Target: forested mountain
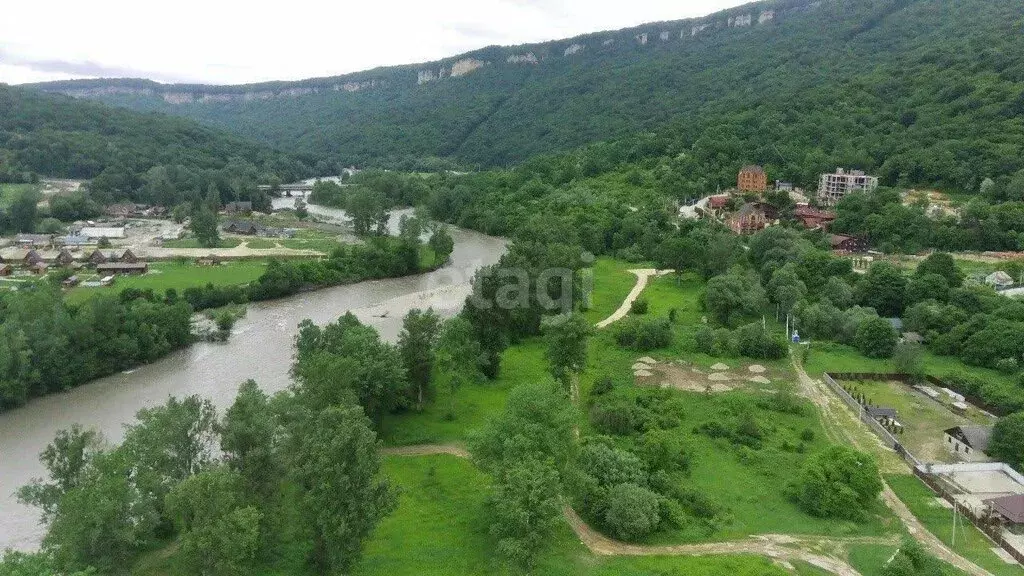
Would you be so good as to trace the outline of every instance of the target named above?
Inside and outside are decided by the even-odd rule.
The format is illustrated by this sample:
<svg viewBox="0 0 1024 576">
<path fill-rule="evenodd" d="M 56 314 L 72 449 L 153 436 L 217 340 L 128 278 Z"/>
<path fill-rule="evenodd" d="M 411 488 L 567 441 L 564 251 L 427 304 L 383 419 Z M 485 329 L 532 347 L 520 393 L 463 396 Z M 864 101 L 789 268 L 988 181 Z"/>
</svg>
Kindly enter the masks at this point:
<svg viewBox="0 0 1024 576">
<path fill-rule="evenodd" d="M 693 145 L 728 160 L 730 173 L 744 161 L 768 165 L 772 176 L 809 185 L 821 169 L 843 165 L 878 171 L 885 184 L 924 184 L 973 191 L 985 175 L 998 177 L 1019 169 L 1024 130 L 1019 117 L 1024 111 L 1023 15 L 1016 0 L 777 0 L 752 4 L 696 20 L 666 22 L 535 45 L 487 48 L 430 64 L 385 68 L 340 77 L 231 87 L 168 85 L 136 80 L 95 80 L 43 84 L 37 86 L 138 109 L 183 115 L 282 147 L 322 158 L 319 172 L 336 172 L 338 164 L 428 166 L 435 157 L 466 165 L 504 165 L 547 152 L 649 130 L 684 132 Z"/>
<path fill-rule="evenodd" d="M 204 193 L 212 182 L 229 198 L 233 184 L 245 195 L 248 189 L 255 189 L 254 182 L 273 174 L 285 179 L 301 177 L 309 169 L 294 157 L 257 143 L 201 125 L 191 120 L 150 113 L 142 114 L 54 94 L 0 84 L 0 182 L 28 181 L 35 175 L 87 179 L 96 178 L 90 189 L 100 200 L 135 199 L 170 204 L 181 199 L 181 191 L 199 189 Z M 151 199 L 139 196 L 148 183 Z"/>
</svg>

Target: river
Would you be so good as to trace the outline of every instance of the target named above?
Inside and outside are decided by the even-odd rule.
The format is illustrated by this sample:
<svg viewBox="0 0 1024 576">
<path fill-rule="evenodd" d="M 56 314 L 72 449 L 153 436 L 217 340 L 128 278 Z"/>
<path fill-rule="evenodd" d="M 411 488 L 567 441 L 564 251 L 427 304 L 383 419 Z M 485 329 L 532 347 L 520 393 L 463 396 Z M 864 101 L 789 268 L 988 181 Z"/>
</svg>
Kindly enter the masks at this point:
<svg viewBox="0 0 1024 576">
<path fill-rule="evenodd" d="M 14 492 L 32 478 L 46 473 L 37 457 L 59 430 L 77 423 L 100 431 L 108 441 L 117 442 L 122 438 L 123 425 L 132 421 L 137 410 L 161 404 L 170 396 L 203 395 L 222 408 L 230 404 L 240 383 L 254 378 L 267 393 L 287 388 L 297 325 L 306 318 L 323 325 L 351 310 L 363 323 L 374 326 L 386 340 L 396 340 L 404 314 L 411 309 L 432 307 L 446 317 L 458 312 L 469 293 L 473 273 L 482 266 L 495 263 L 505 251 L 506 241 L 462 229 L 451 229 L 456 245 L 448 267 L 422 275 L 341 286 L 250 305 L 246 317 L 238 322 L 228 343 L 199 343 L 136 370 L 104 378 L 65 393 L 34 400 L 24 407 L 0 415 L 0 548 L 36 549 L 44 533 L 37 510 L 17 503 Z M 328 216 L 339 212 L 319 208 L 316 213 Z M 393 228 L 397 223 L 397 215 L 391 219 Z"/>
</svg>

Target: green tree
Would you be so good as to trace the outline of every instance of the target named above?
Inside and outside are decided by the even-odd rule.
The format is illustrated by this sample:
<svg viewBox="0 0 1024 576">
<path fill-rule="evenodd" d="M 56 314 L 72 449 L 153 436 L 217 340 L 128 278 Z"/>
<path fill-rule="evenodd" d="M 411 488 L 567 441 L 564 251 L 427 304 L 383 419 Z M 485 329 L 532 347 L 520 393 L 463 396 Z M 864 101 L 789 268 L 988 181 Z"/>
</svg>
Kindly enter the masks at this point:
<svg viewBox="0 0 1024 576">
<path fill-rule="evenodd" d="M 1020 411 L 998 420 L 993 430 L 988 449 L 988 454 L 993 457 L 1009 464 L 1019 471 L 1024 471 L 1024 411 Z"/>
<path fill-rule="evenodd" d="M 38 213 L 37 205 L 42 199 L 41 194 L 35 189 L 24 189 L 15 193 L 12 198 L 7 209 L 11 228 L 18 232 L 34 232 Z"/>
<path fill-rule="evenodd" d="M 437 346 L 436 361 L 441 380 L 448 392 L 449 401 L 447 417 L 454 418 L 457 392 L 464 384 L 481 381 L 482 377 L 480 367 L 482 352 L 479 342 L 475 338 L 472 325 L 463 317 L 456 317 L 444 322 L 440 332 Z"/>
<path fill-rule="evenodd" d="M 943 277 L 950 288 L 956 288 L 962 285 L 964 278 L 964 274 L 956 263 L 952 256 L 947 253 L 939 252 L 934 252 L 918 265 L 915 271 L 915 275 L 920 276 L 931 274 L 937 274 Z"/>
<path fill-rule="evenodd" d="M 361 237 L 370 234 L 382 235 L 386 234 L 389 217 L 387 204 L 384 196 L 375 190 L 364 188 L 360 188 L 349 194 L 346 205 L 346 212 L 352 221 L 354 232 Z"/>
<path fill-rule="evenodd" d="M 628 541 L 634 541 L 649 535 L 657 529 L 660 523 L 660 508 L 661 498 L 654 492 L 644 487 L 629 483 L 623 483 L 612 487 L 608 496 L 608 506 L 603 520 L 615 537 Z"/>
<path fill-rule="evenodd" d="M 510 463 L 532 459 L 540 461 L 552 460 L 561 471 L 573 460 L 575 453 L 575 411 L 565 391 L 554 382 L 523 385 L 512 390 L 503 412 L 478 431 L 473 434 L 470 440 L 470 448 L 474 461 L 485 470 L 493 473 Z"/>
<path fill-rule="evenodd" d="M 586 368 L 588 340 L 593 331 L 589 323 L 580 314 L 575 314 L 560 318 L 551 323 L 545 330 L 547 345 L 545 356 L 548 362 L 548 368 L 553 377 L 562 384 L 568 391 L 571 387 L 571 382 L 573 375 L 577 375 Z"/>
<path fill-rule="evenodd" d="M 761 312 L 767 304 L 765 293 L 756 274 L 746 273 L 740 269 L 735 268 L 727 274 L 715 277 L 707 282 L 704 300 L 706 308 L 719 323 L 727 325 L 744 315 L 755 315 Z"/>
<path fill-rule="evenodd" d="M 179 224 L 183 223 L 191 215 L 192 210 L 188 202 L 175 205 L 171 211 L 171 216 L 174 221 Z"/>
<path fill-rule="evenodd" d="M 309 213 L 306 203 L 299 198 L 295 203 L 295 214 L 297 218 L 301 221 L 307 220 Z"/>
<path fill-rule="evenodd" d="M 58 431 L 55 438 L 40 455 L 40 460 L 48 471 L 50 482 L 37 478 L 33 479 L 30 484 L 19 489 L 17 498 L 23 503 L 42 509 L 44 523 L 53 515 L 62 496 L 81 485 L 86 476 L 92 461 L 102 451 L 102 439 L 95 430 L 86 430 L 77 424 L 68 429 Z"/>
<path fill-rule="evenodd" d="M 899 316 L 902 312 L 905 302 L 905 296 L 907 281 L 901 269 L 894 265 L 887 262 L 879 262 L 872 265 L 868 271 L 861 279 L 857 286 L 858 301 L 863 306 L 874 308 L 879 315 L 888 317 Z"/>
<path fill-rule="evenodd" d="M 254 496 L 256 502 L 265 503 L 270 500 L 277 488 L 283 475 L 283 463 L 278 451 L 282 433 L 275 413 L 268 397 L 253 380 L 248 380 L 240 386 L 234 402 L 228 409 L 219 427 L 221 449 L 228 467 L 240 474 L 245 483 L 246 491 Z"/>
<path fill-rule="evenodd" d="M 454 241 L 448 229 L 444 226 L 439 226 L 433 233 L 428 240 L 428 244 L 435 254 L 435 263 L 443 263 L 448 261 L 454 249 Z"/>
<path fill-rule="evenodd" d="M 428 394 L 432 380 L 441 323 L 440 319 L 432 309 L 425 310 L 413 309 L 403 318 L 403 328 L 399 335 L 398 347 L 405 366 L 406 376 L 410 386 L 409 395 L 418 409 L 422 409 L 425 398 Z"/>
<path fill-rule="evenodd" d="M 193 208 L 189 227 L 201 246 L 208 248 L 213 248 L 219 246 L 220 240 L 217 214 L 206 203 Z"/>
<path fill-rule="evenodd" d="M 44 234 L 49 234 L 53 235 L 61 233 L 65 229 L 61 221 L 55 218 L 49 217 L 44 219 L 38 224 L 37 229 L 38 232 Z"/>
<path fill-rule="evenodd" d="M 902 374 L 908 374 L 919 380 L 924 374 L 924 368 L 923 357 L 924 351 L 922 345 L 915 343 L 905 342 L 897 345 L 892 357 L 893 366 L 896 372 Z"/>
<path fill-rule="evenodd" d="M 155 530 L 159 523 L 159 515 L 152 500 L 133 480 L 133 461 L 124 451 L 118 450 L 110 453 L 97 454 L 93 459 L 86 475 L 78 485 L 61 497 L 49 523 L 47 533 L 43 540 L 43 549 L 52 554 L 57 566 L 64 570 L 81 570 L 91 566 L 103 573 L 109 573 L 128 564 L 131 559 L 154 541 Z"/>
<path fill-rule="evenodd" d="M 293 474 L 302 491 L 300 512 L 306 529 L 312 535 L 313 543 L 310 560 L 320 573 L 350 570 L 359 557 L 363 543 L 381 519 L 390 513 L 396 505 L 396 493 L 380 473 L 380 456 L 377 438 L 361 408 L 357 406 L 330 406 L 314 416 L 303 427 L 293 463 Z"/>
<path fill-rule="evenodd" d="M 790 491 L 799 505 L 810 514 L 821 517 L 860 521 L 875 505 L 883 487 L 876 464 L 871 456 L 842 445 L 836 445 L 828 448 L 808 458 Z"/>
<path fill-rule="evenodd" d="M 125 439 L 120 448 L 135 469 L 135 480 L 147 496 L 154 498 L 157 509 L 162 510 L 164 498 L 174 485 L 210 466 L 214 460 L 213 451 L 216 446 L 217 413 L 211 402 L 196 395 L 192 395 L 180 400 L 172 396 L 163 406 L 139 410 L 136 417 L 137 422 L 126 427 Z"/>
<path fill-rule="evenodd" d="M 862 321 L 856 330 L 855 344 L 859 351 L 870 358 L 888 358 L 892 356 L 898 341 L 899 337 L 896 331 L 888 320 L 878 317 L 871 317 Z"/>
<path fill-rule="evenodd" d="M 510 463 L 510 467 L 499 472 L 488 501 L 492 514 L 490 533 L 498 539 L 498 552 L 507 558 L 527 568 L 532 566 L 539 551 L 549 543 L 554 529 L 561 521 L 560 481 L 558 472 L 553 463 L 529 459 L 524 461 Z"/>
<path fill-rule="evenodd" d="M 260 523 L 262 514 L 255 506 L 247 505 L 244 479 L 236 472 L 223 468 L 214 468 L 196 474 L 175 485 L 166 497 L 165 507 L 177 530 L 181 533 L 179 557 L 183 559 L 192 573 L 214 576 L 232 576 L 250 573 L 247 568 L 255 558 L 260 540 Z"/>
<path fill-rule="evenodd" d="M 916 274 L 909 280 L 906 291 L 905 304 L 910 305 L 927 300 L 935 300 L 941 302 L 948 301 L 950 294 L 950 286 L 946 279 L 941 275 L 928 273 L 930 274 Z"/>
</svg>

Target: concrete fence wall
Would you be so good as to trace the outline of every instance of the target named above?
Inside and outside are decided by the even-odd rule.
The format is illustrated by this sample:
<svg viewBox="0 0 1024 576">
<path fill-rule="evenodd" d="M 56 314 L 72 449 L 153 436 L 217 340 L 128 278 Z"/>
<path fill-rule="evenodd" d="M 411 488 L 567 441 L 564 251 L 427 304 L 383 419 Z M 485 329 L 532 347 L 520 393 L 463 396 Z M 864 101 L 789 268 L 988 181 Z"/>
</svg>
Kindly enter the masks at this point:
<svg viewBox="0 0 1024 576">
<path fill-rule="evenodd" d="M 828 386 L 851 408 L 857 413 L 860 420 L 864 423 L 890 447 L 902 457 L 913 467 L 920 466 L 921 462 L 911 453 L 907 450 L 893 434 L 872 417 L 868 415 L 859 402 L 855 399 L 840 385 L 836 381 L 833 374 L 825 373 L 823 379 Z M 843 379 L 848 379 L 844 373 Z M 880 378 L 869 378 L 875 380 Z"/>
</svg>

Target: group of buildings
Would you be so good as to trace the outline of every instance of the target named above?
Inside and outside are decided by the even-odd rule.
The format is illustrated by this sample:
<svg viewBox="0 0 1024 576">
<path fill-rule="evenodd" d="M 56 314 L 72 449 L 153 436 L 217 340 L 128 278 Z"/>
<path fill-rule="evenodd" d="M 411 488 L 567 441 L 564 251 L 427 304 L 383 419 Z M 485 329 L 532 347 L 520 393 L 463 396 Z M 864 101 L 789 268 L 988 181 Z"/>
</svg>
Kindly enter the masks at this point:
<svg viewBox="0 0 1024 576">
<path fill-rule="evenodd" d="M 23 249 L 45 249 L 65 247 L 70 248 L 79 248 L 99 245 L 103 239 L 111 240 L 126 238 L 125 226 L 85 226 L 77 229 L 66 235 L 44 234 L 18 234 L 13 241 L 16 246 Z"/>
<path fill-rule="evenodd" d="M 148 264 L 135 255 L 130 249 L 104 251 L 97 249 L 84 258 L 77 257 L 67 248 L 62 248 L 54 255 L 48 258 L 36 249 L 17 249 L 0 257 L 0 276 L 12 276 L 18 269 L 40 276 L 44 275 L 53 267 L 75 270 L 86 268 L 92 269 L 103 278 L 120 274 L 143 274 L 148 272 Z M 65 282 L 66 286 L 77 285 L 77 276 L 71 276 Z"/>
<path fill-rule="evenodd" d="M 791 216 L 807 229 L 826 231 L 837 215 L 831 209 L 846 195 L 858 192 L 870 192 L 878 187 L 878 179 L 858 171 L 847 171 L 839 167 L 835 173 L 821 175 L 814 206 L 801 191 L 790 182 L 776 181 L 773 186 L 769 184 L 768 174 L 762 166 L 748 165 L 739 171 L 735 190 L 712 196 L 706 200 L 702 208 L 703 215 L 721 221 L 735 233 L 740 235 L 753 234 L 777 223 L 781 217 L 777 208 L 759 197 L 770 190 L 787 193 L 796 205 Z M 830 235 L 829 240 L 833 250 L 841 252 L 854 253 L 867 251 L 868 245 L 864 239 L 842 235 Z M 755 194 L 758 199 L 750 199 Z"/>
</svg>

